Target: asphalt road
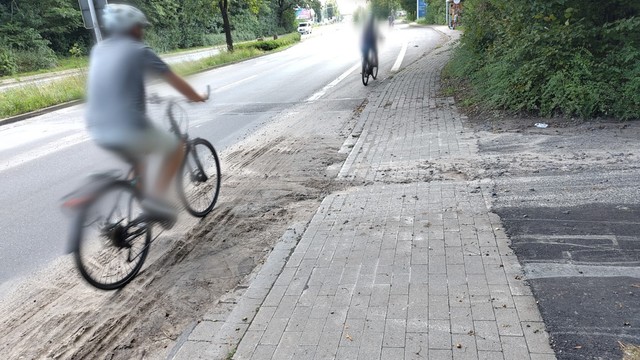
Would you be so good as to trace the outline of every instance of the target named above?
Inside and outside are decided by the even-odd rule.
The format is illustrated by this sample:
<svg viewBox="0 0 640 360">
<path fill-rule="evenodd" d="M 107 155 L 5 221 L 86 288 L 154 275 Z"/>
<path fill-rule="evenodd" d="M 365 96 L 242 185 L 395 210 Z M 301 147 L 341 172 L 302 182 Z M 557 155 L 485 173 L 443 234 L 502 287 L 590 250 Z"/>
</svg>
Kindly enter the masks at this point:
<svg viewBox="0 0 640 360">
<path fill-rule="evenodd" d="M 496 180 L 494 210 L 501 218 L 536 299 L 558 358 L 563 360 L 620 359 L 622 355 L 619 342 L 634 344 L 640 343 L 640 220 L 640 191 L 637 186 L 640 179 L 637 158 L 637 129 L 615 124 L 589 130 L 587 124 L 560 130 L 557 135 L 553 127 L 545 132 L 527 129 L 487 136 L 480 143 L 481 154 L 499 159 L 491 169 L 503 173 Z"/>
<path fill-rule="evenodd" d="M 385 84 L 385 78 L 393 74 L 392 68 L 400 70 L 429 50 L 436 49 L 442 35 L 431 28 L 398 26 L 392 31 L 385 31 L 380 47 L 380 71 L 378 80 L 370 82 L 369 87 L 364 87 L 360 81 L 358 35 L 350 24 L 339 24 L 323 28 L 288 50 L 192 76 L 188 79 L 196 89 L 204 89 L 209 84 L 212 89 L 212 100 L 205 104 L 189 105 L 190 135 L 208 138 L 220 152 L 266 123 L 276 115 L 301 102 L 316 102 L 331 99 L 364 99 L 371 89 Z M 17 123 L 0 127 L 0 212 L 0 289 L 44 266 L 66 251 L 68 220 L 60 211 L 60 198 L 77 187 L 88 173 L 124 166 L 117 159 L 94 145 L 84 130 L 83 108 L 79 105 Z M 174 94 L 164 85 L 152 85 L 148 91 L 160 94 Z M 151 114 L 159 114 L 159 109 L 153 108 Z"/>
</svg>

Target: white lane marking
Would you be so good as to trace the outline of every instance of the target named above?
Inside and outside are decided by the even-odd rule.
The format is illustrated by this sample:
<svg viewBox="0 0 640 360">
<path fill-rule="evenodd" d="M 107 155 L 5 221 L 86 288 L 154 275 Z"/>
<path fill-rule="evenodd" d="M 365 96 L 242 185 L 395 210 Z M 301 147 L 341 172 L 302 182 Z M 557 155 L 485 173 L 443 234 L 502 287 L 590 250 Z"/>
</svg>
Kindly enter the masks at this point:
<svg viewBox="0 0 640 360">
<path fill-rule="evenodd" d="M 82 132 L 77 134 L 71 135 L 58 140 L 25 152 L 11 158 L 0 166 L 0 172 L 5 171 L 17 166 L 22 165 L 33 160 L 35 160 L 43 156 L 53 153 L 89 140 L 89 136 L 84 132 Z"/>
<path fill-rule="evenodd" d="M 408 44 L 406 40 L 403 43 L 402 47 L 394 64 L 391 70 L 393 72 L 394 72 L 398 71 L 401 65 L 407 49 Z"/>
<path fill-rule="evenodd" d="M 257 77 L 258 76 L 257 74 L 246 78 L 218 88 L 213 92 L 216 93 L 217 93 L 228 89 L 232 87 L 236 86 L 253 79 Z"/>
<path fill-rule="evenodd" d="M 623 276 L 627 277 L 640 278 L 640 268 L 633 266 L 611 266 L 561 263 L 530 263 L 524 265 L 524 271 L 527 279 L 555 278 L 560 277 L 619 277 Z"/>
<path fill-rule="evenodd" d="M 315 93 L 306 100 L 306 102 L 312 102 L 318 99 L 324 95 L 328 90 L 335 86 L 343 80 L 359 67 L 360 67 L 360 63 L 357 63 L 342 74 L 337 78 L 330 83 L 325 86 L 320 90 Z"/>
<path fill-rule="evenodd" d="M 66 133 L 70 133 L 76 130 L 76 129 L 70 127 L 56 126 L 49 126 L 49 128 L 37 124 L 30 127 L 29 131 L 26 131 L 22 128 L 15 129 L 10 129 L 0 132 L 0 138 L 2 138 L 2 142 L 0 142 L 0 152 L 18 147 L 27 145 L 49 137 L 53 138 L 57 136 L 60 137 Z"/>
</svg>

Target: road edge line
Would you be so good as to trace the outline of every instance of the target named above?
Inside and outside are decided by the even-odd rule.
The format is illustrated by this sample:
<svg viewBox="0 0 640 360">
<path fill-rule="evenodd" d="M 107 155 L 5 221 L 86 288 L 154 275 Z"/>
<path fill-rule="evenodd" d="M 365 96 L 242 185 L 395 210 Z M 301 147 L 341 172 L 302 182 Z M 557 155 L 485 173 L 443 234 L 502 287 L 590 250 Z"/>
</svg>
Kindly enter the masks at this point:
<svg viewBox="0 0 640 360">
<path fill-rule="evenodd" d="M 343 73 L 337 78 L 332 81 L 306 99 L 304 102 L 308 102 L 307 103 L 315 101 L 325 95 L 328 90 L 334 87 L 347 77 L 360 66 L 360 63 L 357 63 Z"/>
<path fill-rule="evenodd" d="M 391 72 L 396 72 L 399 70 L 406 53 L 408 45 L 408 42 L 405 40 L 402 45 L 401 49 L 395 62 L 391 69 Z"/>
<path fill-rule="evenodd" d="M 8 125 L 14 123 L 32 118 L 38 116 L 46 114 L 51 112 L 78 105 L 84 102 L 83 100 L 75 100 L 63 103 L 22 114 L 9 117 L 8 118 L 0 119 L 0 126 Z"/>
</svg>

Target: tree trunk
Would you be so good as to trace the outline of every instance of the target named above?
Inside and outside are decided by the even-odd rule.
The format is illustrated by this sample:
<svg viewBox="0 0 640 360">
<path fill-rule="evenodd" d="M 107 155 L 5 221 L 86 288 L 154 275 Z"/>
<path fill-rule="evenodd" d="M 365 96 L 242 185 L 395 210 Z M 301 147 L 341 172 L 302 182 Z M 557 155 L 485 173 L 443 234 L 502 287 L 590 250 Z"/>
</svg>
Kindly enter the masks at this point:
<svg viewBox="0 0 640 360">
<path fill-rule="evenodd" d="M 220 9 L 223 20 L 223 28 L 225 33 L 227 48 L 230 53 L 234 51 L 230 25 L 228 14 L 228 0 L 218 0 L 218 4 Z"/>
</svg>

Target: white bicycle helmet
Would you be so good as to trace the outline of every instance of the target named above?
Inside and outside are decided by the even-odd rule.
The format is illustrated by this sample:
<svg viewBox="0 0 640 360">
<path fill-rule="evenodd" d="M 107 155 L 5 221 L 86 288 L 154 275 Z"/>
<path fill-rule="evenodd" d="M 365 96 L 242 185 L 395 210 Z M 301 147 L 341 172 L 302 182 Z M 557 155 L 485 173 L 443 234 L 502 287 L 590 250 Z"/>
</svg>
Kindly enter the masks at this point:
<svg viewBox="0 0 640 360">
<path fill-rule="evenodd" d="M 124 4 L 107 4 L 104 9 L 102 16 L 104 28 L 109 32 L 114 33 L 121 33 L 126 32 L 139 25 L 146 26 L 150 25 L 144 13 L 135 7 Z"/>
</svg>

